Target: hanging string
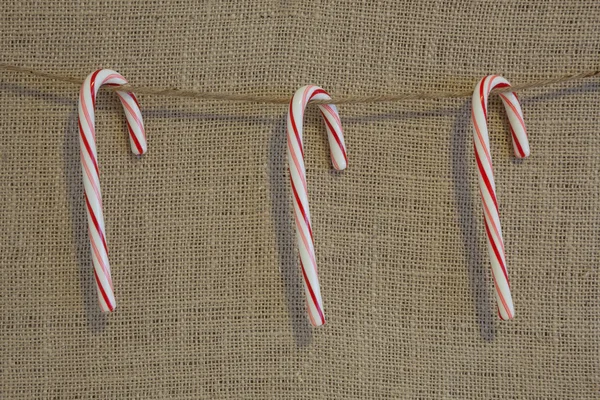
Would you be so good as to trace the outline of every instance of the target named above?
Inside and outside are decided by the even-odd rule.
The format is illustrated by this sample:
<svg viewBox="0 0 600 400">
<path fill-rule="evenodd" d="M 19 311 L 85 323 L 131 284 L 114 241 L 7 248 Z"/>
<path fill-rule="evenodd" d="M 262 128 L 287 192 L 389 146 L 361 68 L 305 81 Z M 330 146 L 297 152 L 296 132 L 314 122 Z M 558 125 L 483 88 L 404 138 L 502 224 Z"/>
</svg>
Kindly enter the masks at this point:
<svg viewBox="0 0 600 400">
<path fill-rule="evenodd" d="M 127 84 L 122 86 L 102 87 L 112 91 L 132 91 L 137 94 L 154 95 L 211 100 L 280 104 L 289 104 L 290 97 L 263 95 L 237 94 L 212 92 L 204 92 L 192 89 L 148 87 Z M 468 98 L 472 96 L 473 89 L 450 92 L 426 92 L 389 94 L 369 96 L 340 95 L 334 96 L 332 100 L 312 100 L 312 104 L 357 104 L 414 100 L 448 99 L 455 98 Z M 579 73 L 514 85 L 510 87 L 495 89 L 491 93 L 498 93 L 518 91 L 526 89 L 545 87 L 554 84 L 594 77 L 600 75 L 600 70 L 593 70 Z M 39 77 L 81 86 L 84 79 L 45 72 L 29 68 L 0 63 L 0 70 L 22 73 Z"/>
</svg>

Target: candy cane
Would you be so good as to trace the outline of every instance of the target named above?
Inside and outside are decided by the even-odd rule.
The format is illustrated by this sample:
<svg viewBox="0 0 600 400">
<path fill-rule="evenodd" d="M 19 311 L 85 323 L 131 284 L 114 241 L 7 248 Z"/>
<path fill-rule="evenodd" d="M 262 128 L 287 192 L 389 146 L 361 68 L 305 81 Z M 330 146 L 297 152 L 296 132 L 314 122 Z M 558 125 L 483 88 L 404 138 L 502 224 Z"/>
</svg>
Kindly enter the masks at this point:
<svg viewBox="0 0 600 400">
<path fill-rule="evenodd" d="M 85 197 L 88 219 L 88 229 L 91 246 L 95 279 L 100 307 L 104 312 L 113 311 L 116 305 L 109 263 L 102 206 L 102 198 L 100 188 L 95 135 L 95 103 L 97 92 L 102 85 L 122 85 L 128 82 L 117 72 L 107 69 L 102 69 L 94 72 L 87 77 L 81 88 L 78 108 L 81 156 Z M 143 122 L 138 102 L 134 94 L 122 91 L 116 92 L 121 102 L 126 116 L 132 152 L 137 155 L 145 154 L 147 146 Z"/>
<path fill-rule="evenodd" d="M 330 100 L 331 98 L 325 90 L 317 86 L 309 85 L 298 89 L 291 101 L 287 122 L 287 133 L 288 157 L 291 185 L 294 198 L 294 210 L 296 225 L 296 234 L 300 257 L 300 264 L 302 272 L 309 318 L 313 326 L 322 326 L 325 322 L 316 261 L 308 200 L 303 144 L 302 140 L 304 111 L 309 100 Z M 332 163 L 336 170 L 344 170 L 347 165 L 347 157 L 341 124 L 337 109 L 333 104 L 329 105 L 318 105 L 325 122 L 328 138 Z"/>
<path fill-rule="evenodd" d="M 472 118 L 474 130 L 474 150 L 479 172 L 479 182 L 484 212 L 484 219 L 487 236 L 488 251 L 490 256 L 492 276 L 494 283 L 499 316 L 503 321 L 514 318 L 514 307 L 511 295 L 505 256 L 494 178 L 487 125 L 487 104 L 490 91 L 495 88 L 510 87 L 509 81 L 499 76 L 491 75 L 482 79 L 475 88 L 472 101 Z M 529 145 L 521 107 L 515 92 L 499 93 L 508 116 L 512 137 L 514 152 L 517 158 L 526 158 L 530 153 Z"/>
</svg>

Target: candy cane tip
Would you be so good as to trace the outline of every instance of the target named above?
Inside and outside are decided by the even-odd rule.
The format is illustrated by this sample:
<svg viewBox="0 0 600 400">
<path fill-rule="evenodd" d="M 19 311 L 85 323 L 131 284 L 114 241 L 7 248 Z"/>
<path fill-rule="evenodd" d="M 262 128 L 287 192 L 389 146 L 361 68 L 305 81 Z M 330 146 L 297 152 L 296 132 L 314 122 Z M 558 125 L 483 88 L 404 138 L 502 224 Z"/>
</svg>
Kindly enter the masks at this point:
<svg viewBox="0 0 600 400">
<path fill-rule="evenodd" d="M 510 310 L 508 310 L 509 313 L 507 314 L 507 310 L 505 310 L 501 311 L 499 307 L 498 311 L 498 314 L 499 318 L 503 321 L 508 321 L 514 319 L 515 313 L 514 314 L 514 309 L 512 306 Z"/>
<path fill-rule="evenodd" d="M 145 142 L 137 143 L 133 141 L 131 143 L 131 150 L 134 155 L 139 156 L 143 155 L 147 153 L 147 145 Z"/>
<path fill-rule="evenodd" d="M 529 144 L 527 140 L 523 140 L 519 142 L 515 142 L 514 147 L 514 151 L 515 157 L 519 159 L 523 159 L 529 157 L 530 155 L 530 151 Z"/>
<path fill-rule="evenodd" d="M 345 161 L 340 164 L 336 165 L 334 165 L 334 169 L 340 171 L 342 171 L 346 169 L 347 167 L 347 163 Z"/>
<path fill-rule="evenodd" d="M 102 313 L 106 314 L 110 314 L 111 313 L 115 310 L 116 307 L 117 306 L 108 304 L 106 307 L 101 306 L 100 308 L 102 312 Z"/>
<path fill-rule="evenodd" d="M 527 146 L 527 148 L 523 149 L 523 154 L 521 155 L 517 155 L 517 158 L 524 159 L 524 158 L 528 158 L 530 155 L 530 150 Z"/>
</svg>

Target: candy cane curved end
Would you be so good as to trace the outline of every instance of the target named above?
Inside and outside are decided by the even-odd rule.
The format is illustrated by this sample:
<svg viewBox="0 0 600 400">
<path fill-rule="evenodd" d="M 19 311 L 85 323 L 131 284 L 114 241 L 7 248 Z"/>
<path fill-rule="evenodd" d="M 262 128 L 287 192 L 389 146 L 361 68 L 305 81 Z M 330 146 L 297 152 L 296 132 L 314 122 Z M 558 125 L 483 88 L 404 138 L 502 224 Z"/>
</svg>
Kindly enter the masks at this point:
<svg viewBox="0 0 600 400">
<path fill-rule="evenodd" d="M 102 206 L 102 197 L 100 189 L 95 126 L 95 106 L 97 93 L 102 85 L 122 85 L 128 82 L 114 70 L 102 69 L 94 72 L 87 77 L 80 90 L 78 110 L 79 134 L 85 201 L 88 220 L 88 228 L 94 273 L 100 307 L 102 311 L 109 312 L 114 310 L 116 306 L 108 256 L 108 251 Z M 129 137 L 132 152 L 137 155 L 144 154 L 147 150 L 147 144 L 143 121 L 139 105 L 133 93 L 122 91 L 116 92 L 122 104 L 126 118 Z"/>
<path fill-rule="evenodd" d="M 498 204 L 490 150 L 487 122 L 487 108 L 489 93 L 495 88 L 510 87 L 510 83 L 502 77 L 495 75 L 490 75 L 481 79 L 475 87 L 472 100 L 472 115 L 474 138 L 474 151 L 477 164 L 481 198 L 484 211 L 484 221 L 487 239 L 487 245 L 490 258 L 492 276 L 494 284 L 499 316 L 502 320 L 508 320 L 514 318 L 514 306 L 511 295 L 503 240 L 499 216 Z M 530 150 L 523 114 L 518 98 L 514 92 L 500 93 L 500 95 L 508 117 L 515 156 L 520 159 L 529 156 Z"/>
<path fill-rule="evenodd" d="M 310 100 L 330 100 L 331 98 L 327 92 L 318 86 L 308 85 L 297 90 L 290 103 L 287 121 L 287 136 L 288 158 L 291 185 L 293 197 L 297 244 L 299 249 L 300 263 L 306 298 L 308 316 L 311 323 L 314 327 L 324 325 L 325 321 L 314 247 L 313 234 L 308 203 L 303 141 L 303 122 L 305 108 Z M 318 105 L 324 120 L 328 138 L 332 163 L 335 169 L 342 170 L 347 167 L 347 156 L 342 127 L 337 108 L 332 104 Z"/>
</svg>

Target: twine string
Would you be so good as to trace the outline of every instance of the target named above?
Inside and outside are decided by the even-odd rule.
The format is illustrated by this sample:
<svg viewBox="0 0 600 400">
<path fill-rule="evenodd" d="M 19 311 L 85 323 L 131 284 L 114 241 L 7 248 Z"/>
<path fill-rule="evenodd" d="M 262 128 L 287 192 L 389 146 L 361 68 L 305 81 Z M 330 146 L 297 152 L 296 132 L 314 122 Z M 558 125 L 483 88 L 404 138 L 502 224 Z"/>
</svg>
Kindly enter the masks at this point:
<svg viewBox="0 0 600 400">
<path fill-rule="evenodd" d="M 266 95 L 239 94 L 212 92 L 205 92 L 191 89 L 150 87 L 127 84 L 120 86 L 104 86 L 103 89 L 114 91 L 126 91 L 133 92 L 137 95 L 153 95 L 210 100 L 275 104 L 286 104 L 290 101 L 290 97 Z M 408 93 L 388 94 L 369 96 L 341 95 L 336 96 L 331 100 L 311 100 L 312 104 L 359 104 L 389 102 L 397 102 L 411 100 L 424 100 L 462 98 L 472 97 L 473 89 L 468 90 Z M 527 89 L 544 87 L 560 83 L 594 77 L 600 75 L 600 70 L 592 70 L 579 73 L 529 82 L 502 88 L 494 89 L 491 93 L 515 92 Z M 30 68 L 0 63 L 0 70 L 22 73 L 56 81 L 77 85 L 81 85 L 84 79 L 41 71 Z"/>
</svg>

